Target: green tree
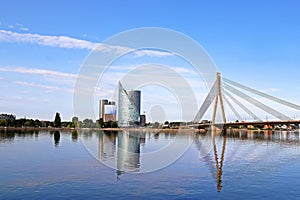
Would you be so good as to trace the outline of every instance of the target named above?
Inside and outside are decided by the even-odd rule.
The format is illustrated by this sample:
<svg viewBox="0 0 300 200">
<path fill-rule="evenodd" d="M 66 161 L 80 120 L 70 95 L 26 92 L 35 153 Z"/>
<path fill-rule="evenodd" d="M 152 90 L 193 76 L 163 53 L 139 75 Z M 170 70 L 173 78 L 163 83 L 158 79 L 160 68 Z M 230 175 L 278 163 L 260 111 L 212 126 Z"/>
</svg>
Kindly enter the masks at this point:
<svg viewBox="0 0 300 200">
<path fill-rule="evenodd" d="M 72 119 L 72 123 L 73 125 L 71 126 L 78 127 L 78 123 L 79 121 L 78 117 L 74 116 Z"/>
<path fill-rule="evenodd" d="M 54 122 L 53 123 L 54 127 L 61 127 L 61 120 L 60 113 L 57 112 L 55 116 Z"/>
<path fill-rule="evenodd" d="M 100 128 L 104 127 L 104 122 L 103 118 L 100 118 L 99 121 Z"/>
<path fill-rule="evenodd" d="M 0 120 L 0 126 L 7 126 L 8 124 L 7 120 L 3 119 L 5 120 Z"/>
<path fill-rule="evenodd" d="M 86 128 L 92 128 L 96 127 L 96 125 L 93 121 L 92 119 L 84 119 L 83 122 L 83 126 L 81 127 Z"/>
<path fill-rule="evenodd" d="M 24 126 L 28 126 L 26 127 L 32 126 L 31 122 L 32 121 L 28 120 L 24 123 Z"/>
<path fill-rule="evenodd" d="M 41 126 L 41 122 L 37 119 L 34 121 L 34 125 L 37 127 Z"/>
</svg>

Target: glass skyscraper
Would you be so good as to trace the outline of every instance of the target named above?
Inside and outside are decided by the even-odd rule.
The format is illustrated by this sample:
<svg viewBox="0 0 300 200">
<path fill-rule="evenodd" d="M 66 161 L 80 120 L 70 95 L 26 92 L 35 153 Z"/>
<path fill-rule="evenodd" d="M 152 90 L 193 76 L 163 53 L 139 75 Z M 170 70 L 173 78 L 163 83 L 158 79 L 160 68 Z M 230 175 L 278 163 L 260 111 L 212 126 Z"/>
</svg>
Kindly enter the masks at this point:
<svg viewBox="0 0 300 200">
<path fill-rule="evenodd" d="M 126 127 L 138 125 L 140 120 L 140 107 L 141 95 L 141 91 L 137 90 L 132 90 L 126 91 L 123 87 L 121 83 L 119 81 L 118 106 L 118 126 L 121 127 Z"/>
</svg>

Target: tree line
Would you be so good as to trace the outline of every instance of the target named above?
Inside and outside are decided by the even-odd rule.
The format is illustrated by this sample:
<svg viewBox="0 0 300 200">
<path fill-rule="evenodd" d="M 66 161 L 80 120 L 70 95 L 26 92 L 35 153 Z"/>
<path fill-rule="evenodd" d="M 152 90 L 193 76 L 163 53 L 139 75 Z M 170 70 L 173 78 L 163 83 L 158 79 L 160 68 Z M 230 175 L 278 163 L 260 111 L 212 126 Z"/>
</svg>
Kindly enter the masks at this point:
<svg viewBox="0 0 300 200">
<path fill-rule="evenodd" d="M 99 119 L 94 122 L 92 119 L 85 119 L 81 122 L 78 117 L 74 116 L 71 121 L 61 121 L 61 118 L 60 113 L 56 112 L 55 116 L 53 121 L 42 121 L 38 119 L 29 119 L 23 118 L 12 120 L 4 119 L 0 120 L 0 126 L 5 127 L 55 127 L 59 128 L 63 127 L 70 128 L 116 128 L 118 127 L 117 122 L 113 121 L 104 122 L 102 118 Z"/>
</svg>

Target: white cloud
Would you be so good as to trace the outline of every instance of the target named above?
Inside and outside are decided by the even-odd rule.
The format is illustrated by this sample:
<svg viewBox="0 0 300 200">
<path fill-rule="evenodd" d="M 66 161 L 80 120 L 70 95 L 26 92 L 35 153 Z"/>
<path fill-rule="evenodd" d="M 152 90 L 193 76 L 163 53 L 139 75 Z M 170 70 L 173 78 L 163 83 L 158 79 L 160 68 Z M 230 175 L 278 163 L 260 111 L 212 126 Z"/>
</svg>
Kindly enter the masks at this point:
<svg viewBox="0 0 300 200">
<path fill-rule="evenodd" d="M 25 42 L 37 44 L 45 46 L 59 47 L 62 48 L 70 48 L 87 49 L 91 49 L 96 48 L 97 44 L 83 40 L 73 38 L 65 36 L 51 36 L 27 33 L 18 33 L 10 31 L 2 30 L 0 30 L 0 40 L 8 42 Z"/>
<path fill-rule="evenodd" d="M 36 83 L 32 83 L 23 81 L 14 81 L 13 83 L 23 86 L 37 87 L 38 88 L 49 90 L 61 91 L 64 92 L 73 93 L 73 90 L 63 88 L 55 86 L 45 85 Z"/>
<path fill-rule="evenodd" d="M 58 77 L 67 78 L 75 78 L 78 76 L 75 74 L 59 72 L 51 70 L 40 69 L 34 68 L 14 67 L 0 66 L 0 71 L 4 72 L 8 72 L 21 73 L 28 74 L 45 75 L 50 75 Z"/>
<path fill-rule="evenodd" d="M 125 53 L 131 50 L 135 50 L 127 47 L 120 46 L 114 45 L 116 46 L 99 43 L 95 43 L 88 41 L 70 37 L 66 36 L 60 36 L 44 35 L 28 33 L 20 33 L 4 30 L 0 30 L 0 41 L 11 42 L 22 42 L 54 47 L 74 49 L 82 49 L 102 51 L 104 52 L 115 51 L 119 53 Z M 150 57 L 156 56 L 160 57 L 173 55 L 171 53 L 153 50 L 140 50 L 134 52 L 137 57 L 146 56 L 152 56 Z M 22 25 L 23 26 L 19 26 L 21 30 L 30 30 Z M 9 26 L 10 29 L 14 28 L 14 26 Z"/>
<path fill-rule="evenodd" d="M 24 31 L 28 31 L 30 29 L 26 27 L 20 27 L 19 29 Z"/>
<path fill-rule="evenodd" d="M 134 52 L 136 57 L 148 56 L 151 57 L 160 57 L 171 56 L 174 54 L 167 52 L 163 51 L 151 50 L 138 50 Z"/>
</svg>

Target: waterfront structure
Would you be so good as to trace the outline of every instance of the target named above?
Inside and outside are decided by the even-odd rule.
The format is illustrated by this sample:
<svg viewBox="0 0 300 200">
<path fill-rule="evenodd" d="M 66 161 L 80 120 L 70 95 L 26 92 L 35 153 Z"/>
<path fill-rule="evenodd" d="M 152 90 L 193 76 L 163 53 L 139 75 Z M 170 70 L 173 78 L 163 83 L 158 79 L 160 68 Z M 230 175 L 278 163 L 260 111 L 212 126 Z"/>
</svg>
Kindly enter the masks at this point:
<svg viewBox="0 0 300 200">
<path fill-rule="evenodd" d="M 100 99 L 99 104 L 99 119 L 104 118 L 104 112 L 105 110 L 104 109 L 105 105 L 108 105 L 108 100 L 106 99 Z"/>
<path fill-rule="evenodd" d="M 137 90 L 128 90 L 130 91 L 125 90 L 120 82 L 119 83 L 119 91 L 118 96 L 119 94 L 118 101 L 118 126 L 121 127 L 127 127 L 139 125 L 140 119 L 140 111 L 141 91 Z"/>
<path fill-rule="evenodd" d="M 104 114 L 103 121 L 105 122 L 112 121 L 116 121 L 116 107 L 115 102 L 109 102 L 109 104 L 104 106 Z"/>
<path fill-rule="evenodd" d="M 273 103 L 282 105 L 290 109 L 294 109 L 296 112 L 300 111 L 300 105 L 295 104 L 259 91 L 249 87 L 225 78 L 218 72 L 216 78 L 216 80 L 212 86 L 208 94 L 197 113 L 193 121 L 200 128 L 206 127 L 211 125 L 216 126 L 222 127 L 222 126 L 226 127 L 249 126 L 249 128 L 253 128 L 255 125 L 259 125 L 261 129 L 262 128 L 269 129 L 276 125 L 282 126 L 284 124 L 291 127 L 299 127 L 300 120 L 293 120 L 292 118 L 277 110 L 276 109 L 277 107 L 267 105 L 256 99 L 258 95 L 259 96 L 272 102 Z M 250 109 L 249 105 L 244 105 L 245 102 L 261 110 L 279 120 L 280 121 L 263 121 Z M 208 109 L 213 104 L 213 114 L 211 124 L 204 124 L 200 122 L 202 118 Z M 229 107 L 236 118 L 236 122 L 227 122 L 225 114 L 225 104 Z M 245 121 L 242 118 L 240 113 L 236 110 L 236 106 L 237 106 L 255 120 L 253 122 Z M 222 116 L 223 120 L 221 122 L 217 122 L 216 119 L 217 110 L 218 106 L 221 106 Z M 251 95 L 255 95 L 255 97 L 251 97 Z M 239 99 L 235 98 L 238 97 Z"/>
<path fill-rule="evenodd" d="M 104 122 L 112 121 L 116 121 L 116 103 L 113 101 L 109 101 L 106 99 L 101 99 L 99 102 L 99 119 L 101 119 L 102 118 Z"/>
</svg>

